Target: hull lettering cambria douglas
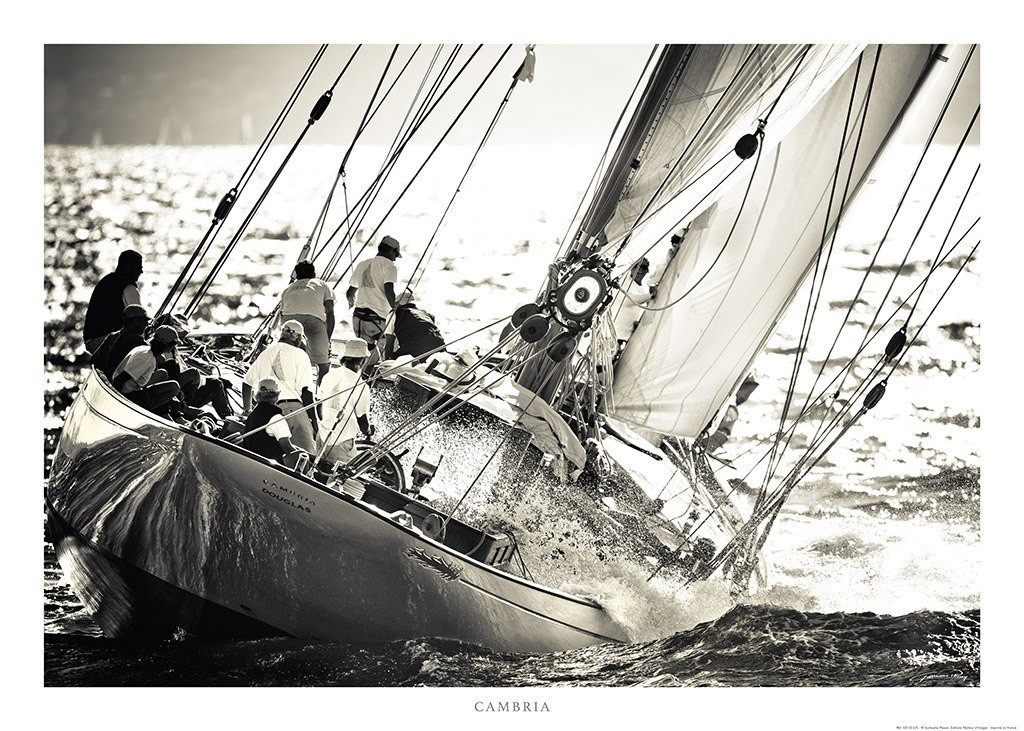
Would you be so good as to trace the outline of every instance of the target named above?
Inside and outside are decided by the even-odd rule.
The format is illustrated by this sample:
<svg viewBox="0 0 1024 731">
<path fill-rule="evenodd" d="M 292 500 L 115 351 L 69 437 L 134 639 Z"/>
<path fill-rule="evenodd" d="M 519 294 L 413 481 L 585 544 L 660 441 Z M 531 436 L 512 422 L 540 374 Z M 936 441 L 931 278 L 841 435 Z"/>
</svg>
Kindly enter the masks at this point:
<svg viewBox="0 0 1024 731">
<path fill-rule="evenodd" d="M 308 506 L 297 504 L 290 499 L 268 489 L 265 487 L 260 490 L 266 494 L 290 506 L 308 513 L 313 512 Z"/>
</svg>

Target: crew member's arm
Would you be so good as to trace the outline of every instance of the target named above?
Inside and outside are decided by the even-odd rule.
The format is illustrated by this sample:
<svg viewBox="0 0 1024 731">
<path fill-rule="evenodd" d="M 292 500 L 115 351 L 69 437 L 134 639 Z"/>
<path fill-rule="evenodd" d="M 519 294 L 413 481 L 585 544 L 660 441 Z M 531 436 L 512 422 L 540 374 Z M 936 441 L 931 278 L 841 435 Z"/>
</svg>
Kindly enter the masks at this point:
<svg viewBox="0 0 1024 731">
<path fill-rule="evenodd" d="M 181 364 L 177 358 L 177 352 L 174 347 L 170 347 L 157 357 L 158 367 L 164 369 L 170 379 L 176 379 L 180 376 L 182 371 Z"/>
<path fill-rule="evenodd" d="M 252 386 L 244 381 L 242 387 L 242 417 L 248 415 L 251 409 L 251 404 Z"/>
<path fill-rule="evenodd" d="M 335 328 L 334 300 L 328 300 L 324 302 L 325 314 L 326 320 L 325 320 L 328 339 L 329 341 Z"/>
<path fill-rule="evenodd" d="M 294 445 L 291 440 L 291 431 L 287 424 L 286 420 L 279 415 L 274 415 L 265 428 L 268 434 L 276 439 L 281 449 L 284 456 L 284 462 L 286 466 L 293 468 L 297 462 L 298 456 L 305 451 Z"/>
<path fill-rule="evenodd" d="M 356 293 L 358 288 L 354 286 L 350 286 L 346 293 L 346 297 L 350 308 L 354 307 Z"/>
<path fill-rule="evenodd" d="M 126 371 L 121 371 L 113 380 L 114 387 L 120 392 L 124 393 L 124 386 L 129 382 L 133 380 L 131 375 Z"/>
<path fill-rule="evenodd" d="M 317 410 L 315 407 L 306 409 L 306 413 L 310 420 L 314 436 L 318 435 L 319 425 L 319 420 L 317 414 Z M 302 403 L 306 406 L 312 406 L 314 399 L 312 392 L 308 388 L 303 387 L 301 394 Z"/>
<path fill-rule="evenodd" d="M 386 282 L 384 285 L 384 292 L 388 302 L 393 311 L 396 306 L 396 297 L 394 289 L 394 282 Z"/>
<path fill-rule="evenodd" d="M 131 383 L 135 387 L 131 390 L 141 390 L 152 378 L 152 372 L 148 370 L 146 361 L 142 358 L 128 353 L 116 369 L 113 384 L 121 393 L 126 393 L 125 386 Z"/>
<path fill-rule="evenodd" d="M 355 407 L 354 411 L 360 431 L 368 437 L 372 437 L 374 433 L 374 428 L 369 421 L 369 411 L 370 407 L 369 392 L 365 384 L 359 384 Z"/>
</svg>

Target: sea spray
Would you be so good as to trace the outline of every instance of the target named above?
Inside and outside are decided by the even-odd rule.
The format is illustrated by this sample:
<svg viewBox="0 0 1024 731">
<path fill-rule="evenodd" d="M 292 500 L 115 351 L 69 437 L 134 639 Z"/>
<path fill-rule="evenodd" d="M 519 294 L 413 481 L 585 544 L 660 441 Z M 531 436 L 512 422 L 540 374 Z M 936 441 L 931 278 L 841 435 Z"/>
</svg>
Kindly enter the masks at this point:
<svg viewBox="0 0 1024 731">
<path fill-rule="evenodd" d="M 659 577 L 650 579 L 650 571 L 641 566 L 623 561 L 612 561 L 593 566 L 588 569 L 589 576 L 585 582 L 566 582 L 560 587 L 563 591 L 596 599 L 626 632 L 630 642 L 646 642 L 691 629 L 700 623 L 713 621 L 727 612 L 735 603 L 728 582 L 716 579 L 687 585 L 675 580 L 667 581 Z"/>
</svg>

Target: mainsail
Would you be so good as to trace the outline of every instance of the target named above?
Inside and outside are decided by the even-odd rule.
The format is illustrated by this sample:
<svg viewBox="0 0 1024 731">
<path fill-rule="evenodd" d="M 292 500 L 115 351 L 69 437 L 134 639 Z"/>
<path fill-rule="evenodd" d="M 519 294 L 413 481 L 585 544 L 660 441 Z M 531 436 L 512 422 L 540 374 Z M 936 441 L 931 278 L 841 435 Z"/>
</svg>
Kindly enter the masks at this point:
<svg viewBox="0 0 1024 731">
<path fill-rule="evenodd" d="M 673 221 L 676 227 L 711 204 L 736 181 L 729 181 L 740 161 L 732 152 L 740 136 L 767 124 L 769 139 L 781 139 L 841 76 L 860 53 L 863 46 L 739 45 L 669 46 L 665 48 L 599 190 L 581 227 L 583 235 L 598 238 L 613 248 L 620 248 L 630 240 L 640 238 L 626 252 L 639 250 L 638 243 L 666 236 L 671 231 L 643 225 L 655 217 L 662 223 Z"/>
<path fill-rule="evenodd" d="M 596 253 L 609 261 L 620 278 L 657 245 L 708 207 L 741 179 L 743 170 L 754 162 L 741 160 L 733 151 L 742 135 L 764 136 L 766 127 L 772 140 L 783 138 L 842 76 L 862 51 L 862 46 L 796 45 L 738 45 L 670 45 L 663 47 L 581 223 L 567 262 L 578 261 Z M 560 365 L 533 358 L 524 365 L 519 381 L 548 400 L 558 391 Z M 556 326 L 537 348 L 545 349 L 560 330 Z"/>
<path fill-rule="evenodd" d="M 690 225 L 683 243 L 663 274 L 657 296 L 648 306 L 618 361 L 609 412 L 629 424 L 660 433 L 690 438 L 701 434 L 742 379 L 803 281 L 849 200 L 849 191 L 858 189 L 922 79 L 933 53 L 931 46 L 890 46 L 865 50 L 864 63 L 847 69 L 840 80 L 814 101 L 804 117 L 784 139 L 766 133 L 757 163 L 725 196 Z M 878 73 L 869 68 L 878 53 Z"/>
</svg>

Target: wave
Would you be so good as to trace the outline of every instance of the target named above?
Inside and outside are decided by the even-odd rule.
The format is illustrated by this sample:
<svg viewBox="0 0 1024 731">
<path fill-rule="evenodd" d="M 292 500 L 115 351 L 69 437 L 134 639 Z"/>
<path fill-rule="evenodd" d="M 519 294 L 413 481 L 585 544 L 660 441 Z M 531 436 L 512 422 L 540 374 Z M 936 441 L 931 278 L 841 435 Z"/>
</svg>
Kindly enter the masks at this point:
<svg viewBox="0 0 1024 731">
<path fill-rule="evenodd" d="M 49 633 L 44 637 L 46 686 L 263 686 L 402 687 L 811 687 L 978 686 L 980 681 L 980 609 L 961 613 L 917 612 L 896 617 L 866 613 L 808 613 L 773 607 L 740 605 L 718 619 L 662 639 L 642 643 L 602 645 L 569 652 L 543 655 L 510 655 L 455 641 L 427 639 L 378 644 L 330 643 L 281 638 L 211 643 L 185 636 L 159 643 L 124 643 L 102 638 Z"/>
</svg>

